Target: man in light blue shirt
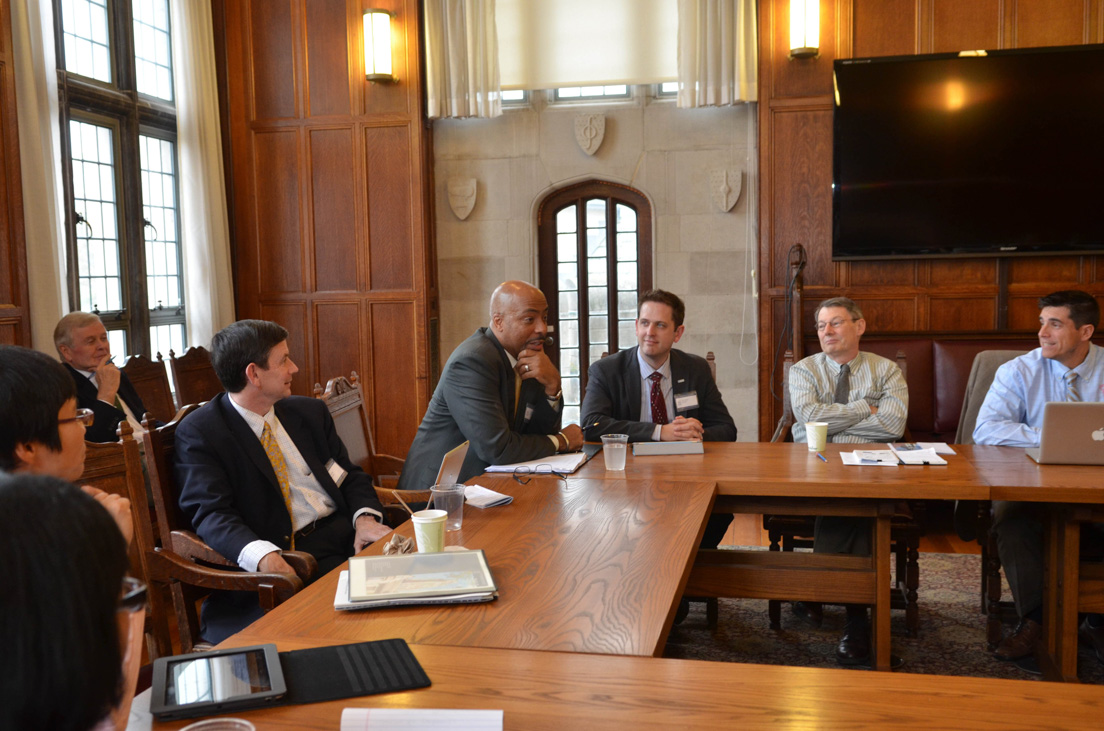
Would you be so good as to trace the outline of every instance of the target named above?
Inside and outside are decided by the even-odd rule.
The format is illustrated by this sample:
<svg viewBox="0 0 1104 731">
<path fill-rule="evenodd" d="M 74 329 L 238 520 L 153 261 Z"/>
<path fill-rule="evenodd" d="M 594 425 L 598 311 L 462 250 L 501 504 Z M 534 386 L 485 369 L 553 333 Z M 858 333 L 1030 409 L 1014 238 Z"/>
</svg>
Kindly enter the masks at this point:
<svg viewBox="0 0 1104 731">
<path fill-rule="evenodd" d="M 1039 299 L 1040 314 L 1039 347 L 1000 366 L 980 409 L 973 437 L 977 444 L 1029 447 L 1039 447 L 1044 405 L 1052 401 L 1104 401 L 1104 350 L 1090 342 L 1101 315 L 1098 303 L 1092 296 L 1077 289 L 1052 293 Z M 994 501 L 992 528 L 1020 620 L 1013 634 L 1005 638 L 994 652 L 996 659 L 1017 660 L 1031 656 L 1036 641 L 1041 635 L 1043 591 L 1043 544 L 1042 507 L 1039 503 Z M 1104 630 L 1099 615 L 1090 615 L 1080 633 L 1094 647 L 1099 660 L 1104 663 Z"/>
</svg>

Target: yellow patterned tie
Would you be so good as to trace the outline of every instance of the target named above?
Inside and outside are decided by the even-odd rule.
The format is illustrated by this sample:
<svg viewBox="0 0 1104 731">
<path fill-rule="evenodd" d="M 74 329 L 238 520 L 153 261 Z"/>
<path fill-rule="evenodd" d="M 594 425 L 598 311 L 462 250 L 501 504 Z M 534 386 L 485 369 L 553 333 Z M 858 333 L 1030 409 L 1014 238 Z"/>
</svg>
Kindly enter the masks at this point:
<svg viewBox="0 0 1104 731">
<path fill-rule="evenodd" d="M 261 441 L 274 471 L 290 517 L 292 520 L 291 549 L 295 551 L 294 522 L 292 517 L 291 496 L 291 491 L 287 465 L 283 454 L 267 422 L 265 422 L 262 432 Z"/>
<path fill-rule="evenodd" d="M 1068 402 L 1080 402 L 1081 398 L 1077 384 L 1078 374 L 1071 370 L 1066 373 L 1064 377 L 1066 382 L 1066 396 L 1065 400 Z"/>
</svg>

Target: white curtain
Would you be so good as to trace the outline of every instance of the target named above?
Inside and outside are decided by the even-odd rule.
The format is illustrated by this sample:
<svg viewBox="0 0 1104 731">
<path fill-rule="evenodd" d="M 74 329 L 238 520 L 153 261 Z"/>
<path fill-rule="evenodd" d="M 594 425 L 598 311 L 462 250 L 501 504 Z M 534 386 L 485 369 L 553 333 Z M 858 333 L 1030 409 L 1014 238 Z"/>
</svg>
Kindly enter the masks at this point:
<svg viewBox="0 0 1104 731">
<path fill-rule="evenodd" d="M 675 31 L 678 21 L 677 0 L 497 0 L 497 17 L 502 89 L 542 89 L 572 86 L 657 83 L 677 79 L 677 44 Z"/>
<path fill-rule="evenodd" d="M 755 0 L 678 0 L 678 74 L 679 88 L 677 102 L 679 107 L 719 106 L 757 100 L 757 47 Z"/>
<path fill-rule="evenodd" d="M 427 113 L 430 118 L 447 117 L 496 117 L 501 115 L 501 97 L 499 75 L 498 46 L 495 23 L 495 0 L 425 0 Z"/>
<path fill-rule="evenodd" d="M 61 185 L 60 131 L 52 4 L 38 0 L 13 0 L 11 8 L 20 156 L 32 342 L 34 348 L 55 355 L 52 334 L 56 323 L 67 311 L 65 240 L 63 225 L 65 207 Z"/>
<path fill-rule="evenodd" d="M 177 113 L 182 255 L 189 344 L 207 347 L 214 333 L 235 320 L 226 194 L 224 177 L 212 23 L 210 3 L 173 0 L 171 16 L 173 60 Z"/>
</svg>

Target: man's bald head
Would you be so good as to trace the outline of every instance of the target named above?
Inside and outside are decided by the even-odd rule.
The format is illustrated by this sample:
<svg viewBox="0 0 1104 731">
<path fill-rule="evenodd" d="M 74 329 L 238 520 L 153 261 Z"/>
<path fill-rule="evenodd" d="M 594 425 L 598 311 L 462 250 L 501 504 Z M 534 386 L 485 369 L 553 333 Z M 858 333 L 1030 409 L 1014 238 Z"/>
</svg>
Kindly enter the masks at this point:
<svg viewBox="0 0 1104 731">
<path fill-rule="evenodd" d="M 544 339 L 547 332 L 547 318 L 548 308 L 546 299 L 541 291 L 527 282 L 512 280 L 500 284 L 493 293 L 490 301 L 491 329 L 503 347 L 514 357 L 523 349 L 536 350 L 543 349 Z"/>
</svg>

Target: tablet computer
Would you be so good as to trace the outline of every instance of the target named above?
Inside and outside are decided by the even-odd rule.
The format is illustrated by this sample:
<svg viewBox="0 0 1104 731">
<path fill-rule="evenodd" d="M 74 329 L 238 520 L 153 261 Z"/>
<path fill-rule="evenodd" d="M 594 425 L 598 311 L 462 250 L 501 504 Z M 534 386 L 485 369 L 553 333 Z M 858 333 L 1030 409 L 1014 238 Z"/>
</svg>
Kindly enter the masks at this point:
<svg viewBox="0 0 1104 731">
<path fill-rule="evenodd" d="M 160 720 L 177 719 L 259 707 L 273 704 L 286 695 L 287 689 L 277 650 L 274 643 L 159 658 L 154 660 L 150 712 Z"/>
</svg>

